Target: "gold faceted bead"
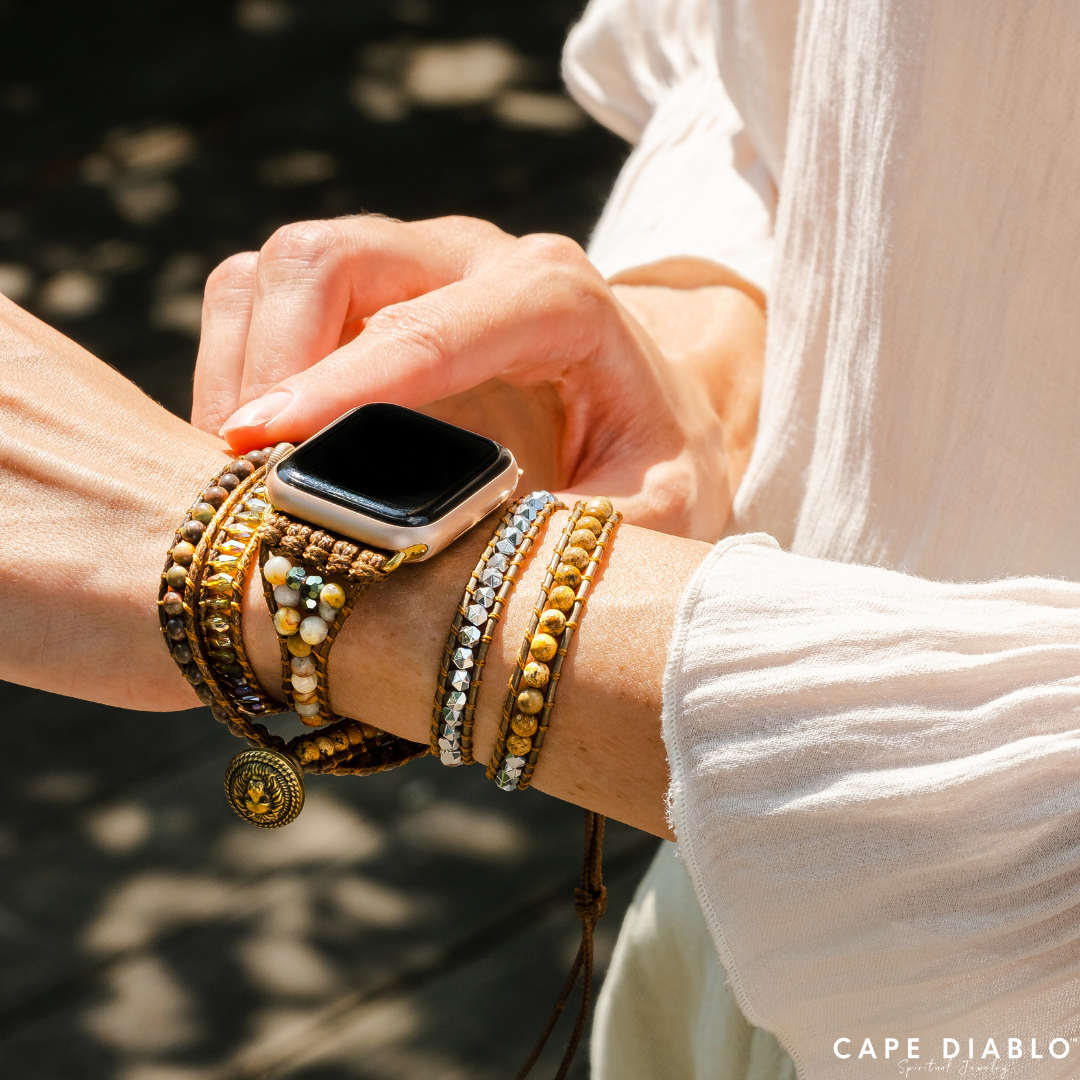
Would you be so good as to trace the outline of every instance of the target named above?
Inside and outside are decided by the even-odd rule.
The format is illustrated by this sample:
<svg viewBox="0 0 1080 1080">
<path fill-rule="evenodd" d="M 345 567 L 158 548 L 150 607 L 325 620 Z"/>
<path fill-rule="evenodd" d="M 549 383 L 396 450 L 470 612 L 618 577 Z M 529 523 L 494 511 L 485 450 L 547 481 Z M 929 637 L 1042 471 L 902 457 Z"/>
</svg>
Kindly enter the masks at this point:
<svg viewBox="0 0 1080 1080">
<path fill-rule="evenodd" d="M 538 623 L 538 630 L 542 633 L 557 639 L 563 633 L 566 623 L 566 619 L 562 612 L 550 607 L 542 613 Z"/>
<path fill-rule="evenodd" d="M 575 546 L 570 546 L 564 552 L 562 556 L 562 562 L 575 566 L 580 571 L 584 572 L 590 561 L 589 553 L 583 548 Z"/>
<path fill-rule="evenodd" d="M 530 715 L 539 713 L 543 706 L 544 702 L 544 696 L 538 689 L 530 688 L 519 693 L 517 697 L 517 707 L 523 713 Z"/>
<path fill-rule="evenodd" d="M 517 735 L 513 735 L 507 738 L 506 744 L 508 753 L 511 755 L 522 757 L 528 754 L 532 748 L 532 741 L 530 738 Z"/>
<path fill-rule="evenodd" d="M 564 585 L 576 590 L 580 583 L 582 578 L 581 571 L 573 565 L 568 563 L 561 563 L 556 571 L 554 578 L 555 582 L 559 585 Z"/>
<path fill-rule="evenodd" d="M 535 716 L 530 716 L 520 713 L 515 713 L 511 721 L 511 728 L 516 735 L 528 738 L 535 734 L 538 727 L 538 722 Z"/>
<path fill-rule="evenodd" d="M 577 521 L 577 528 L 580 530 L 587 530 L 592 532 L 598 539 L 603 530 L 603 525 L 601 521 L 591 515 L 585 514 Z"/>
<path fill-rule="evenodd" d="M 574 590 L 565 585 L 561 585 L 551 590 L 548 599 L 550 606 L 565 613 L 570 611 L 573 607 L 577 598 Z"/>
<path fill-rule="evenodd" d="M 297 633 L 287 639 L 287 649 L 291 655 L 301 657 L 310 655 L 312 651 L 312 646 L 301 638 Z"/>
<path fill-rule="evenodd" d="M 527 664 L 523 673 L 523 677 L 526 684 L 531 687 L 539 688 L 544 686 L 548 683 L 550 676 L 550 670 L 545 663 L 534 661 Z"/>
<path fill-rule="evenodd" d="M 551 660 L 557 655 L 558 643 L 554 638 L 548 634 L 538 633 L 534 635 L 530 647 L 530 653 L 536 661 L 546 662 Z"/>
<path fill-rule="evenodd" d="M 614 511 L 612 503 L 606 497 L 596 497 L 588 501 L 584 508 L 584 514 L 591 516 L 602 522 L 606 523 Z"/>
<path fill-rule="evenodd" d="M 571 534 L 570 541 L 570 545 L 582 548 L 587 552 L 591 552 L 596 548 L 597 542 L 597 538 L 589 529 L 577 529 Z"/>
</svg>

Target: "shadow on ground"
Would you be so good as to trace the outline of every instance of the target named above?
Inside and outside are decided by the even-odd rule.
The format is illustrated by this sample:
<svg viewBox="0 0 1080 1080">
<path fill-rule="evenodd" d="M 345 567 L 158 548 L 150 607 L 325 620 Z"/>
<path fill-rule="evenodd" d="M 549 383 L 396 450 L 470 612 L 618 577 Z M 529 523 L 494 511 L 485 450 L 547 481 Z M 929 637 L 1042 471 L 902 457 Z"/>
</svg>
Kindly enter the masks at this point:
<svg viewBox="0 0 1080 1080">
<path fill-rule="evenodd" d="M 261 833 L 233 818 L 222 799 L 221 770 L 238 745 L 203 710 L 167 715 L 130 713 L 5 685 L 1 705 L 11 738 L 0 766 L 0 1070 L 5 1077 L 140 1080 L 230 1080 L 234 1078 L 501 1078 L 515 1074 L 558 991 L 577 941 L 571 896 L 580 861 L 580 812 L 537 793 L 506 797 L 474 770 L 444 770 L 431 760 L 370 779 L 312 777 L 305 814 L 281 833 Z M 513 232 L 557 231 L 584 241 L 626 149 L 564 98 L 558 79 L 558 48 L 577 2 L 296 0 L 194 0 L 181 6 L 118 0 L 0 0 L 0 289 L 103 357 L 180 415 L 188 415 L 202 281 L 217 260 L 255 246 L 286 221 L 367 211 L 405 218 L 460 212 L 486 217 Z M 656 842 L 629 828 L 610 827 L 608 870 L 613 901 L 598 937 L 601 959 Z"/>
</svg>

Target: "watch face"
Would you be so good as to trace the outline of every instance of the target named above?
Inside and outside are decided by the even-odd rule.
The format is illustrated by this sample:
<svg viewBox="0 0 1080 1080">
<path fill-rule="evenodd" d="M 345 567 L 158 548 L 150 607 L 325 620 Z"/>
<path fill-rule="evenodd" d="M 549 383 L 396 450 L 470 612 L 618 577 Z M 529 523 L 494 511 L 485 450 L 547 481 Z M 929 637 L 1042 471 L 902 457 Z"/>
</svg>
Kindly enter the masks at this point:
<svg viewBox="0 0 1080 1080">
<path fill-rule="evenodd" d="M 376 403 L 357 408 L 297 448 L 277 468 L 278 478 L 288 485 L 386 523 L 419 528 L 437 520 L 505 470 L 513 459 L 509 451 L 490 439 L 394 404 Z"/>
</svg>

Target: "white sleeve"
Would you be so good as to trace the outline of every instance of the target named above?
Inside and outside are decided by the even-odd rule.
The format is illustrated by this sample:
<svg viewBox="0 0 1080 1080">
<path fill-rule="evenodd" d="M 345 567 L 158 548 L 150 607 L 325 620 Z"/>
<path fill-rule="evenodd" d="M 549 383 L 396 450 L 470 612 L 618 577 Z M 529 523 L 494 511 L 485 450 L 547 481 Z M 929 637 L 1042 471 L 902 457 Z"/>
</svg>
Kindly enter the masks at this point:
<svg viewBox="0 0 1080 1080">
<path fill-rule="evenodd" d="M 591 240 L 588 254 L 605 275 L 670 256 L 692 255 L 720 262 L 767 292 L 770 274 L 775 187 L 719 76 L 715 35 L 706 0 L 593 0 L 566 40 L 562 73 L 572 95 L 592 116 L 635 146 L 618 179 Z"/>
<path fill-rule="evenodd" d="M 1047 1080 L 1076 1075 L 1080 1028 L 1080 584 L 1031 578 L 972 584 L 941 583 L 871 567 L 826 562 L 785 553 L 769 536 L 751 535 L 725 539 L 710 554 L 683 598 L 665 677 L 664 735 L 671 768 L 671 812 L 680 850 L 736 996 L 748 1020 L 779 1035 L 806 1080 L 858 1075 L 893 1075 L 912 1038 L 922 1066 L 955 1050 L 958 1068 L 971 1052 L 983 1069 L 997 1054 L 1010 1073 Z"/>
</svg>

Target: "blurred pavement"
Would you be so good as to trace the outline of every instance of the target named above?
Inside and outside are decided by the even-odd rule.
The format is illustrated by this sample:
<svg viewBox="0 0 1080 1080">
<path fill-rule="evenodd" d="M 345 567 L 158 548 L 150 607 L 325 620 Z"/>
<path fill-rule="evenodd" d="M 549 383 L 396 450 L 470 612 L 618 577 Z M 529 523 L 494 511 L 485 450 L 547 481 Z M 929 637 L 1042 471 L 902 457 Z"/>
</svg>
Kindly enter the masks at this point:
<svg viewBox="0 0 1080 1080">
<path fill-rule="evenodd" d="M 430 759 L 373 779 L 310 777 L 308 808 L 288 830 L 265 834 L 233 818 L 222 797 L 222 769 L 240 745 L 203 710 L 165 715 L 126 712 L 5 685 L 2 706 L 8 739 L 0 764 L 0 1077 L 26 1080 L 219 1080 L 285 1076 L 306 1080 L 492 1080 L 514 1076 L 546 1017 L 577 946 L 571 891 L 580 865 L 581 812 L 535 792 L 509 797 L 484 780 L 481 769 L 446 770 Z M 512 232 L 557 231 L 584 241 L 625 154 L 625 145 L 587 120 L 560 91 L 557 54 L 577 1 L 436 0 L 191 0 L 183 5 L 116 0 L 0 0 L 0 290 L 79 341 L 182 416 L 188 415 L 202 281 L 220 258 L 259 245 L 282 222 L 367 210 L 405 218 L 460 212 L 489 218 Z M 608 844 L 609 911 L 597 935 L 601 960 L 609 954 L 621 914 L 656 845 L 652 837 L 612 824 Z M 559 1035 L 535 1076 L 549 1076 L 562 1046 Z M 572 1075 L 588 1075 L 583 1052 Z"/>
</svg>

